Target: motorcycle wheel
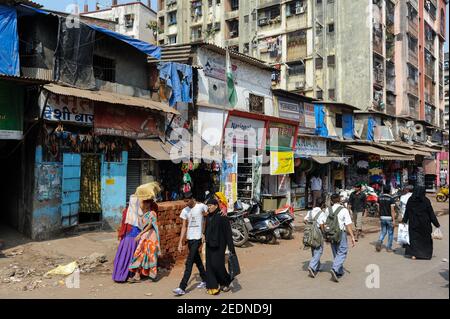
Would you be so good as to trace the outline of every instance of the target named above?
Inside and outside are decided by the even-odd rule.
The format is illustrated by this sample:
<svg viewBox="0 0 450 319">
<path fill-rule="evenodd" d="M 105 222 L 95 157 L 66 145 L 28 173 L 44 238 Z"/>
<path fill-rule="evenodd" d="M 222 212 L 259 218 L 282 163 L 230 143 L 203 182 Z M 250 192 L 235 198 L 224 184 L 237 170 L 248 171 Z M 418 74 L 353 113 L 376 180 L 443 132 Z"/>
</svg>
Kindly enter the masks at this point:
<svg viewBox="0 0 450 319">
<path fill-rule="evenodd" d="M 448 197 L 442 194 L 438 194 L 436 197 L 437 202 L 444 202 L 446 201 Z"/>
<path fill-rule="evenodd" d="M 282 233 L 281 236 L 282 239 L 289 240 L 293 239 L 293 232 L 292 228 L 288 227 L 287 229 L 286 227 L 286 233 Z"/>
<path fill-rule="evenodd" d="M 233 242 L 236 247 L 241 247 L 248 241 L 249 237 L 249 235 L 247 229 L 244 225 L 237 223 L 239 224 L 235 224 L 232 226 L 232 230 Z"/>
<path fill-rule="evenodd" d="M 273 245 L 277 243 L 277 239 L 275 235 L 273 234 L 268 234 L 265 236 L 266 238 L 264 243 Z"/>
</svg>

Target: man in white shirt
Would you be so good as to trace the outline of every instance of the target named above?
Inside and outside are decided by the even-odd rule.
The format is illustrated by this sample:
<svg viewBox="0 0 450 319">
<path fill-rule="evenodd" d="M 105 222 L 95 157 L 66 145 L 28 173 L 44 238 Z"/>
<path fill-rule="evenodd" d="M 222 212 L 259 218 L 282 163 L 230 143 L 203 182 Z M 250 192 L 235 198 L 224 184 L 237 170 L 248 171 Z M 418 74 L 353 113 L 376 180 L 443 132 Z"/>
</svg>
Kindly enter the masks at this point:
<svg viewBox="0 0 450 319">
<path fill-rule="evenodd" d="M 339 282 L 339 280 L 344 274 L 344 270 L 343 265 L 346 259 L 348 252 L 347 234 L 350 235 L 352 243 L 352 247 L 354 247 L 356 243 L 352 228 L 352 220 L 349 211 L 340 203 L 341 199 L 339 194 L 335 194 L 331 196 L 332 208 L 331 206 L 332 212 L 338 211 L 337 217 L 340 229 L 342 233 L 340 243 L 335 243 L 331 242 L 331 246 L 334 259 L 331 271 L 332 278 L 335 282 Z"/>
<path fill-rule="evenodd" d="M 186 262 L 184 275 L 178 288 L 173 291 L 175 295 L 180 296 L 184 295 L 192 272 L 193 264 L 195 263 L 199 271 L 202 282 L 197 286 L 198 290 L 206 287 L 206 274 L 199 250 L 202 244 L 202 240 L 204 231 L 204 218 L 207 214 L 209 208 L 204 204 L 196 201 L 190 192 L 185 195 L 185 202 L 187 206 L 181 212 L 180 217 L 183 221 L 182 229 L 178 249 L 179 253 L 183 251 L 183 242 L 186 235 L 189 251 Z"/>
<path fill-rule="evenodd" d="M 402 220 L 406 210 L 406 206 L 410 197 L 412 196 L 413 186 L 411 185 L 407 185 L 405 188 L 405 192 L 400 198 L 400 211 L 401 213 L 400 220 Z"/>
<path fill-rule="evenodd" d="M 317 204 L 320 199 L 321 201 L 322 193 L 322 180 L 318 175 L 314 175 L 311 179 L 310 184 L 311 184 L 311 188 L 313 199 L 313 207 L 317 207 Z"/>
<path fill-rule="evenodd" d="M 305 223 L 312 222 L 316 218 L 316 225 L 323 233 L 324 229 L 324 225 L 326 221 L 328 214 L 324 210 L 326 206 L 324 201 L 320 201 L 317 206 L 308 212 L 304 219 Z M 323 243 L 320 247 L 316 248 L 311 248 L 312 258 L 310 261 L 308 269 L 309 275 L 310 277 L 315 278 L 317 274 L 320 270 L 321 262 L 320 264 L 320 259 L 323 253 Z"/>
</svg>

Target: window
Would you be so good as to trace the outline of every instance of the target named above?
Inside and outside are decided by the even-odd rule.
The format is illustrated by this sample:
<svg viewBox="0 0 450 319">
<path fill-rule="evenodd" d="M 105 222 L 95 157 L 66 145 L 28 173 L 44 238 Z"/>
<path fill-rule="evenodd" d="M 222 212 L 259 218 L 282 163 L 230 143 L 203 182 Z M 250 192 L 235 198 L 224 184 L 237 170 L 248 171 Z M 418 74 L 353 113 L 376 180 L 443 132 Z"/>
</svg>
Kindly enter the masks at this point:
<svg viewBox="0 0 450 319">
<path fill-rule="evenodd" d="M 424 5 L 424 6 L 426 10 L 430 15 L 430 16 L 434 21 L 436 18 L 436 11 L 437 11 L 436 7 L 431 0 L 425 0 Z"/>
<path fill-rule="evenodd" d="M 417 17 L 418 13 L 416 9 L 411 5 L 412 4 L 408 2 L 407 4 L 408 6 L 408 13 L 407 15 L 409 20 L 413 20 Z"/>
<path fill-rule="evenodd" d="M 244 23 L 249 23 L 249 15 L 245 15 L 244 18 Z"/>
<path fill-rule="evenodd" d="M 176 44 L 177 42 L 177 35 L 170 35 L 172 36 L 168 36 L 168 44 Z"/>
<path fill-rule="evenodd" d="M 409 80 L 418 81 L 418 71 L 415 67 L 410 64 L 408 64 L 408 78 Z"/>
<path fill-rule="evenodd" d="M 316 98 L 320 100 L 324 99 L 323 98 L 323 92 L 322 90 L 318 90 L 317 92 L 316 90 Z"/>
<path fill-rule="evenodd" d="M 213 1 L 212 0 L 208 0 L 208 7 L 212 7 L 213 5 Z"/>
<path fill-rule="evenodd" d="M 328 93 L 330 101 L 331 100 L 336 100 L 335 89 L 329 89 Z"/>
<path fill-rule="evenodd" d="M 286 16 L 288 17 L 305 13 L 306 11 L 306 6 L 304 1 L 294 1 L 289 3 L 288 2 L 286 9 Z"/>
<path fill-rule="evenodd" d="M 200 27 L 195 27 L 197 28 L 192 28 L 191 31 L 191 40 L 196 41 L 202 38 L 202 28 Z"/>
<path fill-rule="evenodd" d="M 276 20 L 278 19 L 281 23 L 280 14 L 280 7 L 279 5 L 266 9 L 262 10 L 259 14 L 258 19 L 258 24 L 259 26 L 263 26 L 269 24 L 270 20 Z"/>
<path fill-rule="evenodd" d="M 256 113 L 263 114 L 264 112 L 264 97 L 262 96 L 258 96 L 253 94 L 249 94 L 249 104 L 250 112 L 254 112 Z"/>
<path fill-rule="evenodd" d="M 303 75 L 305 74 L 305 64 L 301 63 L 296 63 L 298 64 L 293 64 L 289 65 L 289 67 L 288 72 L 289 76 Z"/>
<path fill-rule="evenodd" d="M 227 21 L 229 32 L 229 38 L 234 38 L 239 37 L 239 20 L 230 20 L 232 21 Z"/>
<path fill-rule="evenodd" d="M 330 23 L 329 25 L 328 23 L 328 33 L 334 33 L 334 23 Z"/>
<path fill-rule="evenodd" d="M 316 4 L 319 5 L 323 4 L 322 3 L 322 0 L 316 0 Z"/>
<path fill-rule="evenodd" d="M 193 1 L 191 7 L 191 14 L 192 18 L 197 18 L 202 16 L 202 1 Z"/>
<path fill-rule="evenodd" d="M 168 14 L 168 25 L 172 25 L 177 23 L 177 11 L 173 11 Z"/>
<path fill-rule="evenodd" d="M 315 60 L 315 65 L 317 70 L 322 69 L 323 67 L 323 58 L 319 57 L 318 56 Z"/>
<path fill-rule="evenodd" d="M 249 43 L 244 43 L 243 52 L 244 54 L 248 54 L 250 49 L 250 47 Z"/>
<path fill-rule="evenodd" d="M 337 128 L 341 128 L 343 127 L 342 122 L 343 122 L 342 117 L 343 117 L 342 114 L 340 114 L 336 113 L 335 116 L 336 121 L 335 122 L 335 127 Z"/>
<path fill-rule="evenodd" d="M 418 99 L 416 97 L 409 95 L 408 96 L 409 107 L 410 109 L 414 109 L 416 108 Z"/>
<path fill-rule="evenodd" d="M 417 38 L 415 38 L 409 34 L 408 35 L 408 46 L 409 50 L 412 50 L 410 51 L 416 52 L 417 50 L 417 46 L 418 42 Z"/>
<path fill-rule="evenodd" d="M 96 55 L 93 56 L 93 61 L 94 77 L 99 80 L 111 82 L 115 82 L 115 69 L 116 65 L 115 60 L 104 57 Z"/>
<path fill-rule="evenodd" d="M 133 28 L 134 24 L 134 14 L 126 14 L 125 17 L 125 27 L 128 28 Z"/>
<path fill-rule="evenodd" d="M 335 65 L 335 55 L 329 55 L 327 58 L 327 63 L 329 67 L 334 67 Z"/>
<path fill-rule="evenodd" d="M 234 11 L 238 10 L 239 8 L 239 0 L 232 0 L 230 1 L 231 3 L 231 10 Z"/>
</svg>

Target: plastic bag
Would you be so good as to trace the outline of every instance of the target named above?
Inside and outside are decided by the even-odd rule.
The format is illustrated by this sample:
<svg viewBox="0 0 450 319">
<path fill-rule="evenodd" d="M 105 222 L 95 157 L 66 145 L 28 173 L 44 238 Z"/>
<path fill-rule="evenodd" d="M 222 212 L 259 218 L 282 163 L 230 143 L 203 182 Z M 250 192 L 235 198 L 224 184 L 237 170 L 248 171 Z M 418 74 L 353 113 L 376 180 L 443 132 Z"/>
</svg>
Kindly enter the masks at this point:
<svg viewBox="0 0 450 319">
<path fill-rule="evenodd" d="M 437 240 L 441 240 L 443 239 L 443 235 L 441 230 L 439 229 L 441 228 L 436 228 L 432 234 L 432 238 Z"/>
<path fill-rule="evenodd" d="M 78 265 L 76 261 L 73 262 L 68 264 L 63 266 L 64 265 L 60 265 L 54 269 L 46 273 L 45 276 L 56 275 L 61 275 L 66 276 L 72 274 L 78 267 Z"/>
<path fill-rule="evenodd" d="M 398 228 L 398 232 L 397 239 L 398 244 L 402 245 L 406 244 L 409 245 L 410 243 L 409 238 L 409 234 L 408 225 L 406 224 L 399 224 Z"/>
</svg>

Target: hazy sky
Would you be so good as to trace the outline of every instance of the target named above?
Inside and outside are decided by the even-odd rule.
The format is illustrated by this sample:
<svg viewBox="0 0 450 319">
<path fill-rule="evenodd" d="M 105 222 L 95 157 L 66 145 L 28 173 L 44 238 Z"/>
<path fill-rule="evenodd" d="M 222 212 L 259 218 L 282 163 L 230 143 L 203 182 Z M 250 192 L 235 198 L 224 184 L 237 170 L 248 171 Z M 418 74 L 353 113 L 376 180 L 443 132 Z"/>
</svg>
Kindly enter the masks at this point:
<svg viewBox="0 0 450 319">
<path fill-rule="evenodd" d="M 45 8 L 60 11 L 66 11 L 66 9 L 70 4 L 77 3 L 79 4 L 80 8 L 82 8 L 86 0 L 34 0 L 43 5 Z M 447 33 L 446 31 L 447 39 L 445 45 L 445 51 L 447 52 L 449 49 L 449 25 L 448 20 L 450 19 L 449 10 L 449 5 L 447 5 Z M 99 5 L 100 3 L 101 8 L 110 6 L 112 0 L 99 0 Z M 87 0 L 91 9 L 95 7 L 96 0 Z M 157 4 L 157 0 L 152 0 L 152 9 L 156 9 Z M 132 2 L 132 0 L 119 0 L 118 3 L 123 3 Z M 147 0 L 142 0 L 142 2 L 147 3 Z M 187 1 L 189 0 L 182 0 Z"/>
</svg>

